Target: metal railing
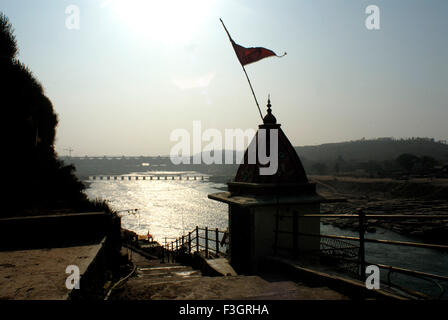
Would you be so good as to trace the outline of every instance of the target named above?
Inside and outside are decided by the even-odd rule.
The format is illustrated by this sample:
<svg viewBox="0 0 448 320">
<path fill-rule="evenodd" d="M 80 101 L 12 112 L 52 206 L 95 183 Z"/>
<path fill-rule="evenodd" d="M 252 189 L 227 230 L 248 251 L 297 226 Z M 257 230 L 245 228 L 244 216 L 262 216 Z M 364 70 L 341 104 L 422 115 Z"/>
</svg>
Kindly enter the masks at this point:
<svg viewBox="0 0 448 320">
<path fill-rule="evenodd" d="M 194 229 L 186 234 L 179 237 L 170 242 L 165 241 L 165 243 L 162 247 L 162 255 L 163 259 L 167 258 L 169 262 L 170 257 L 174 262 L 181 254 L 186 254 L 190 256 L 196 252 L 203 252 L 207 259 L 213 256 L 217 257 L 219 256 L 227 256 L 227 248 L 226 241 L 228 232 L 217 229 L 209 229 L 208 227 L 202 228 L 196 226 Z"/>
<path fill-rule="evenodd" d="M 383 220 L 396 219 L 423 219 L 421 220 L 436 219 L 443 220 L 448 219 L 448 215 L 397 215 L 365 214 L 361 208 L 358 213 L 352 214 L 307 214 L 299 215 L 296 211 L 292 215 L 282 215 L 281 218 L 292 218 L 294 225 L 297 224 L 298 219 L 309 218 L 333 218 L 358 219 L 358 237 L 322 234 L 318 234 L 299 232 L 297 227 L 293 227 L 293 231 L 278 230 L 278 225 L 274 231 L 276 240 L 279 234 L 290 234 L 292 238 L 293 257 L 298 257 L 299 254 L 298 247 L 299 236 L 318 237 L 323 240 L 343 241 L 345 248 L 343 248 L 339 245 L 326 245 L 327 247 L 319 250 L 321 253 L 338 256 L 337 259 L 347 262 L 355 262 L 359 266 L 358 273 L 360 279 L 364 281 L 366 278 L 366 265 L 376 265 L 381 269 L 388 270 L 388 284 L 391 285 L 390 276 L 392 272 L 404 274 L 425 280 L 433 281 L 437 280 L 448 281 L 448 276 L 445 276 L 397 267 L 388 265 L 366 262 L 365 242 L 382 244 L 441 250 L 448 251 L 448 245 L 411 242 L 365 238 L 367 223 L 369 219 Z M 348 257 L 341 254 L 344 250 L 348 250 L 352 253 Z M 350 241 L 354 241 L 358 242 L 358 246 L 349 246 Z M 441 291 L 440 298 L 444 293 L 444 288 L 437 283 Z M 277 252 L 277 241 L 274 242 L 274 252 Z M 357 258 L 353 254 L 354 249 L 357 249 Z"/>
</svg>

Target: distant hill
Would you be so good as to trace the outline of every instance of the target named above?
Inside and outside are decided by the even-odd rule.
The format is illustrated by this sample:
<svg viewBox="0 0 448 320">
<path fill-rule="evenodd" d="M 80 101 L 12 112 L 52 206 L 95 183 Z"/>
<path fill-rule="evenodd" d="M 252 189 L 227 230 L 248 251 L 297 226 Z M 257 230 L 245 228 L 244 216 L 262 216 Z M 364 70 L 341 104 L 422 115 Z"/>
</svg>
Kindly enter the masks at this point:
<svg viewBox="0 0 448 320">
<path fill-rule="evenodd" d="M 332 162 L 341 158 L 345 161 L 356 162 L 393 160 L 403 153 L 409 153 L 418 156 L 430 156 L 442 163 L 448 163 L 448 144 L 444 141 L 436 141 L 430 138 L 415 138 L 405 139 L 380 138 L 369 140 L 362 139 L 360 140 L 336 143 L 332 143 L 313 146 L 305 146 L 295 147 L 296 151 L 303 161 L 308 162 Z"/>
<path fill-rule="evenodd" d="M 381 138 L 370 140 L 362 140 L 309 146 L 295 147 L 308 174 L 317 174 L 351 172 L 362 170 L 372 175 L 394 171 L 403 170 L 395 160 L 402 154 L 407 153 L 420 157 L 427 156 L 433 158 L 440 164 L 448 164 L 448 144 L 428 138 L 417 138 L 397 140 L 390 138 Z M 147 157 L 143 156 L 129 157 L 62 157 L 65 163 L 73 164 L 76 168 L 78 177 L 85 180 L 89 175 L 125 174 L 134 172 L 157 171 L 194 171 L 217 176 L 234 177 L 238 168 L 239 164 L 225 164 L 225 151 L 221 150 L 223 164 L 212 164 L 208 165 L 203 162 L 195 165 L 191 160 L 189 164 L 174 165 L 168 156 L 160 157 Z M 233 152 L 235 157 L 237 152 Z"/>
</svg>

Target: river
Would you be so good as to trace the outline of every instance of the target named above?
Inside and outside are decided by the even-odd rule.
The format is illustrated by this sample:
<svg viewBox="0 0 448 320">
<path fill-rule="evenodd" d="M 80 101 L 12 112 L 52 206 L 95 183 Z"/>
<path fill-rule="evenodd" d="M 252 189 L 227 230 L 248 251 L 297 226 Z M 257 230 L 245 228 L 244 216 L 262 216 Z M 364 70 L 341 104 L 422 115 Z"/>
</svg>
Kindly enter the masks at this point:
<svg viewBox="0 0 448 320">
<path fill-rule="evenodd" d="M 214 228 L 227 229 L 228 221 L 228 205 L 207 198 L 208 194 L 218 192 L 227 186 L 223 184 L 197 180 L 89 180 L 90 187 L 85 191 L 90 199 L 100 199 L 107 200 L 111 207 L 116 210 L 139 209 L 135 215 L 125 212 L 121 213 L 123 227 L 145 236 L 149 231 L 156 240 L 162 243 L 165 239 L 172 239 L 192 231 L 196 226 Z M 375 263 L 379 263 L 442 275 L 448 275 L 448 253 L 437 250 L 378 244 L 366 243 L 366 260 Z M 438 295 L 440 291 L 433 283 L 401 275 L 394 273 L 391 279 L 401 285 L 434 295 Z M 367 234 L 367 238 L 417 242 L 419 240 L 400 235 L 394 232 L 378 228 L 376 232 Z M 332 226 L 321 224 L 321 232 L 325 234 L 348 235 L 358 236 L 355 233 Z M 170 174 L 194 175 L 194 172 L 170 172 L 165 173 Z M 386 274 L 382 271 L 381 279 L 387 279 Z M 163 174 L 166 172 L 151 172 L 151 174 Z M 448 283 L 439 283 L 448 287 Z M 446 292 L 443 299 L 448 299 Z"/>
</svg>

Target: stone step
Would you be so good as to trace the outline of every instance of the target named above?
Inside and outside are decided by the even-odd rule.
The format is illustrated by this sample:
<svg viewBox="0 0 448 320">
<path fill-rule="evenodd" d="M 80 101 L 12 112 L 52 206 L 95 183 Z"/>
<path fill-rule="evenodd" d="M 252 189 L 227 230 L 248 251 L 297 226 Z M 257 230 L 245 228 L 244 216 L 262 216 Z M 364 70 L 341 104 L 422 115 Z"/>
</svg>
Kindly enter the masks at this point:
<svg viewBox="0 0 448 320">
<path fill-rule="evenodd" d="M 176 270 L 183 269 L 188 268 L 186 269 L 190 269 L 192 268 L 188 266 L 176 265 L 170 265 L 162 266 L 158 265 L 154 266 L 148 265 L 149 266 L 142 265 L 138 265 L 137 268 L 142 271 L 153 271 L 157 270 L 161 271 L 170 270 Z"/>
<path fill-rule="evenodd" d="M 171 267 L 180 266 L 184 266 L 184 265 L 180 263 L 170 262 L 165 262 L 163 263 L 157 260 L 146 260 L 144 261 L 139 262 L 135 263 L 140 267 L 140 266 L 143 267 L 147 266 L 148 267 Z M 149 261 L 152 263 L 148 264 L 148 262 Z"/>
<path fill-rule="evenodd" d="M 170 283 L 187 281 L 194 280 L 201 278 L 202 278 L 202 274 L 191 274 L 187 276 L 175 275 L 171 275 L 159 276 L 153 277 L 145 275 L 137 275 L 137 278 L 134 278 L 134 281 L 136 281 L 144 283 L 147 285 L 151 285 L 166 284 Z"/>
<path fill-rule="evenodd" d="M 183 265 L 175 262 L 162 261 L 158 259 L 147 259 L 140 254 L 134 252 L 133 261 L 137 268 L 136 276 L 128 280 L 131 283 L 138 286 L 142 286 L 149 288 L 168 285 L 171 284 L 187 282 L 200 279 L 202 275 L 201 271 L 194 269 L 190 266 Z"/>
<path fill-rule="evenodd" d="M 183 279 L 179 277 L 157 278 L 132 278 L 125 284 L 120 292 L 113 298 L 118 299 L 136 299 L 161 300 L 174 299 L 201 300 L 241 300 L 245 299 L 254 300 L 274 300 L 278 299 L 287 300 L 319 300 L 348 299 L 343 295 L 325 287 L 310 287 L 303 284 L 292 281 L 277 281 L 273 282 L 265 280 L 258 276 L 209 277 L 199 276 Z"/>
<path fill-rule="evenodd" d="M 181 270 L 165 272 L 138 272 L 138 274 L 147 278 L 154 277 L 173 277 L 175 276 L 185 278 L 185 277 L 189 277 L 193 275 L 201 275 L 201 272 L 197 270 L 185 269 L 186 270 Z"/>
<path fill-rule="evenodd" d="M 144 282 L 143 282 L 146 286 L 150 287 L 165 286 L 175 284 L 183 284 L 197 280 L 202 278 L 202 276 L 191 276 L 193 277 L 185 278 L 174 277 L 172 278 L 167 278 L 161 279 L 163 278 L 154 279 L 154 281 L 148 281 L 146 278 Z"/>
</svg>

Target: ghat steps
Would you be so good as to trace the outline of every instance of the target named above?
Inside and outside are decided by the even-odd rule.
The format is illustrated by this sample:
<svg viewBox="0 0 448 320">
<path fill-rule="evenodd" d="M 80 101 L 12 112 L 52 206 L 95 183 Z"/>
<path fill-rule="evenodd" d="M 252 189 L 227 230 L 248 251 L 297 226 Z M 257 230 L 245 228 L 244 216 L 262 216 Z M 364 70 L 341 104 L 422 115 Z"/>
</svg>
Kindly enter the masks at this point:
<svg viewBox="0 0 448 320">
<path fill-rule="evenodd" d="M 312 287 L 299 283 L 294 282 L 282 276 L 277 275 L 247 276 L 242 275 L 222 277 L 214 277 L 204 276 L 201 272 L 190 267 L 176 263 L 162 263 L 158 260 L 147 259 L 134 252 L 131 258 L 137 269 L 136 274 L 111 295 L 111 299 L 130 300 L 159 300 L 184 299 L 193 300 L 197 299 L 204 300 L 260 300 L 264 299 L 271 300 L 278 299 L 282 300 L 347 299 L 344 295 L 325 287 Z"/>
</svg>

